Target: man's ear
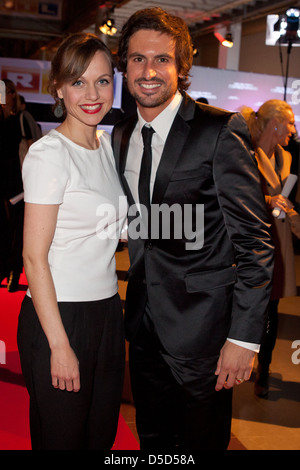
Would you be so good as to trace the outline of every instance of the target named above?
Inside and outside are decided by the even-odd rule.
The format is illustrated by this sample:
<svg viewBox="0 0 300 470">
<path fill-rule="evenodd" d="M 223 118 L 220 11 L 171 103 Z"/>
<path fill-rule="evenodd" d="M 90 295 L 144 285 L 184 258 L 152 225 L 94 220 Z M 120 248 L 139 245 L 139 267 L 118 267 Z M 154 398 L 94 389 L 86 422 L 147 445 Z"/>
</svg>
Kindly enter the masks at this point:
<svg viewBox="0 0 300 470">
<path fill-rule="evenodd" d="M 177 80 L 178 82 L 178 84 L 181 79 L 184 83 L 185 75 L 179 73 L 178 76 L 178 80 Z"/>
</svg>

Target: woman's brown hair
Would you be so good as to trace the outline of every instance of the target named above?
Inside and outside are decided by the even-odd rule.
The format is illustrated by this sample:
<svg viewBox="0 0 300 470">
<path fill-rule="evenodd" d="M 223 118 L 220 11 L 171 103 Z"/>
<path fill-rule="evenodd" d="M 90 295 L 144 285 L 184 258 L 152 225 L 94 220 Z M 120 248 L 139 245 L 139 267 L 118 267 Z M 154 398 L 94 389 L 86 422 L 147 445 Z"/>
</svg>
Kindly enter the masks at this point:
<svg viewBox="0 0 300 470">
<path fill-rule="evenodd" d="M 101 51 L 107 55 L 111 63 L 112 69 L 112 75 L 114 72 L 114 67 L 113 58 L 111 52 L 98 36 L 90 33 L 76 33 L 69 36 L 62 42 L 55 55 L 52 61 L 48 87 L 49 92 L 54 98 L 56 102 L 54 108 L 58 105 L 59 101 L 57 95 L 57 91 L 63 84 L 72 82 L 81 77 L 89 65 L 96 52 Z"/>
</svg>

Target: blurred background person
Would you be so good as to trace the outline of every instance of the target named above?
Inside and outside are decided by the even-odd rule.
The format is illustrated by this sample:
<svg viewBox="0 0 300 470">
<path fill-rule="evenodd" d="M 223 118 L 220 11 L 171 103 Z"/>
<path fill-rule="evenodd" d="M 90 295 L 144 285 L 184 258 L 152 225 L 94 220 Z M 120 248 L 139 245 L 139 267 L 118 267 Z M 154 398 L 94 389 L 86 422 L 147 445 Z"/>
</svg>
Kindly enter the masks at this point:
<svg viewBox="0 0 300 470">
<path fill-rule="evenodd" d="M 13 81 L 6 79 L 2 79 L 5 84 L 6 96 L 6 103 L 1 105 L 0 116 L 0 160 L 1 164 L 0 181 L 0 216 L 1 220 L 0 251 L 0 279 L 1 283 L 6 277 L 8 281 L 7 290 L 12 293 L 18 289 L 20 275 L 23 269 L 22 252 L 24 205 L 23 199 L 13 205 L 10 200 L 23 192 L 21 171 L 19 153 L 19 146 L 22 139 L 22 133 L 20 121 L 21 107 L 20 99 Z M 32 142 L 32 135 L 26 119 L 24 119 L 24 130 L 27 146 L 30 146 Z"/>
<path fill-rule="evenodd" d="M 267 320 L 265 334 L 258 356 L 258 367 L 255 385 L 255 394 L 260 397 L 267 397 L 269 388 L 269 369 L 276 340 L 278 321 L 278 306 L 280 298 L 297 295 L 296 287 L 295 266 L 292 231 L 299 237 L 300 233 L 300 216 L 293 208 L 293 203 L 287 198 L 281 195 L 282 189 L 290 173 L 292 158 L 290 153 L 284 150 L 282 146 L 287 146 L 291 137 L 296 132 L 293 109 L 284 101 L 275 99 L 266 101 L 256 112 L 248 107 L 243 107 L 241 111 L 247 122 L 252 138 L 261 179 L 262 188 L 265 195 L 266 204 L 269 211 L 273 239 L 275 247 L 275 259 L 271 299 L 268 307 Z M 273 218 L 272 211 L 276 206 L 286 214 L 284 218 Z"/>
<path fill-rule="evenodd" d="M 195 101 L 205 104 L 209 104 L 209 103 L 206 97 L 200 97 L 195 100 Z"/>
<path fill-rule="evenodd" d="M 23 131 L 24 129 L 24 125 L 23 123 L 24 119 L 25 119 L 30 129 L 31 134 L 32 138 L 32 143 L 36 141 L 40 138 L 42 137 L 42 130 L 40 125 L 35 119 L 31 113 L 26 109 L 26 103 L 25 98 L 21 95 L 19 95 L 20 99 L 21 107 L 21 113 L 20 117 L 21 121 L 21 127 Z"/>
</svg>

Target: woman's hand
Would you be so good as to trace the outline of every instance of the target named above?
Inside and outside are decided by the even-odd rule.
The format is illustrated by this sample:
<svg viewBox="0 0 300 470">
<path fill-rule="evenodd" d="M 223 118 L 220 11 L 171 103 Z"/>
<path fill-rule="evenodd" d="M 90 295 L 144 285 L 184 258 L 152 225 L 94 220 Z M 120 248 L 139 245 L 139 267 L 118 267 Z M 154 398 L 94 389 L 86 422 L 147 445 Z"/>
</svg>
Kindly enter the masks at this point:
<svg viewBox="0 0 300 470">
<path fill-rule="evenodd" d="M 78 392 L 80 389 L 80 381 L 79 362 L 72 348 L 70 347 L 60 349 L 55 349 L 51 350 L 51 371 L 52 383 L 53 387 L 58 389 L 63 390 Z"/>
<path fill-rule="evenodd" d="M 271 202 L 270 204 L 272 209 L 274 208 L 278 208 L 282 210 L 286 213 L 291 209 L 294 207 L 292 203 L 289 199 L 285 197 L 280 194 L 271 197 Z"/>
</svg>

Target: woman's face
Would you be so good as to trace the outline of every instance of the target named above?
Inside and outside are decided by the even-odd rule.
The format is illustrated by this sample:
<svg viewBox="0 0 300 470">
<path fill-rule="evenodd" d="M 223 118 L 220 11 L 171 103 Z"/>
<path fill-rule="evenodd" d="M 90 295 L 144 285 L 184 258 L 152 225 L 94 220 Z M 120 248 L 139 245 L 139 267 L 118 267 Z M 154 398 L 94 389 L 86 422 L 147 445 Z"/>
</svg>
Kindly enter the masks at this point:
<svg viewBox="0 0 300 470">
<path fill-rule="evenodd" d="M 294 115 L 292 111 L 288 110 L 285 117 L 282 121 L 278 123 L 276 133 L 278 142 L 276 142 L 282 146 L 287 146 L 292 135 L 292 134 L 296 133 L 296 131 L 294 123 Z"/>
<path fill-rule="evenodd" d="M 111 109 L 113 102 L 113 79 L 111 62 L 105 52 L 101 51 L 97 51 L 94 56 L 85 72 L 73 83 L 64 83 L 61 88 L 57 90 L 58 97 L 64 99 L 64 103 L 67 113 L 66 120 L 77 126 L 85 125 L 95 127 Z"/>
</svg>

